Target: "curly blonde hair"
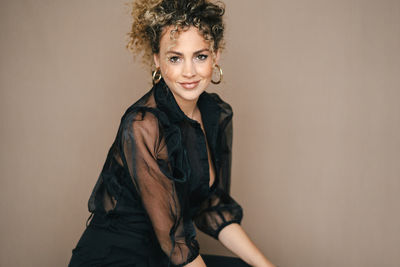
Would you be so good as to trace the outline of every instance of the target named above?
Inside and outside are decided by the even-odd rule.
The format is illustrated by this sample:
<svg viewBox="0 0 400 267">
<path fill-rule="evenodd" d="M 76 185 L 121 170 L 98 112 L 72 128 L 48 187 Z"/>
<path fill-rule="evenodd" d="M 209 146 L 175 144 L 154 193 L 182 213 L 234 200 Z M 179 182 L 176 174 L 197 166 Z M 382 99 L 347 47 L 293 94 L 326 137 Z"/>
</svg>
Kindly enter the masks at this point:
<svg viewBox="0 0 400 267">
<path fill-rule="evenodd" d="M 132 28 L 128 35 L 129 40 L 127 47 L 135 56 L 142 56 L 143 62 L 152 66 L 153 61 L 152 56 L 159 53 L 161 37 L 165 28 L 169 26 L 175 26 L 171 33 L 171 38 L 174 40 L 179 32 L 193 26 L 197 28 L 206 40 L 210 42 L 210 48 L 214 56 L 216 51 L 222 49 L 224 45 L 223 39 L 224 31 L 224 23 L 222 18 L 225 12 L 225 7 L 223 3 L 219 1 L 215 2 L 208 0 L 134 0 L 132 3 L 132 9 L 131 14 L 133 19 Z"/>
</svg>

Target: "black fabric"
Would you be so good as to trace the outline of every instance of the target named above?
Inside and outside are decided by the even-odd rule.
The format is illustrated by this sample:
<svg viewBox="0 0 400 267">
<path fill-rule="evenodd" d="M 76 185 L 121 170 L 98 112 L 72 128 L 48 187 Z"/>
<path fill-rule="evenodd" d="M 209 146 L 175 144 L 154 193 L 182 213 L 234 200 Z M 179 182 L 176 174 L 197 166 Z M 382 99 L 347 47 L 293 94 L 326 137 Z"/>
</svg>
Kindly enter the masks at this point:
<svg viewBox="0 0 400 267">
<path fill-rule="evenodd" d="M 243 215 L 241 206 L 229 195 L 230 183 L 232 141 L 232 108 L 216 94 L 204 92 L 200 95 L 197 104 L 201 113 L 204 131 L 198 122 L 187 117 L 180 108 L 163 80 L 162 80 L 135 103 L 127 109 L 123 116 L 115 139 L 109 150 L 105 163 L 92 192 L 88 205 L 89 211 L 94 215 L 73 253 L 70 266 L 124 266 L 114 262 L 129 262 L 127 266 L 182 266 L 194 260 L 200 254 L 194 226 L 216 239 L 223 228 L 232 223 L 240 223 Z M 208 144 L 215 173 L 215 180 L 210 188 L 209 164 L 206 144 Z"/>
<path fill-rule="evenodd" d="M 251 266 L 239 258 L 233 257 L 215 255 L 203 254 L 201 254 L 202 257 L 207 267 L 219 267 L 223 266 L 236 267 L 247 267 Z"/>
</svg>

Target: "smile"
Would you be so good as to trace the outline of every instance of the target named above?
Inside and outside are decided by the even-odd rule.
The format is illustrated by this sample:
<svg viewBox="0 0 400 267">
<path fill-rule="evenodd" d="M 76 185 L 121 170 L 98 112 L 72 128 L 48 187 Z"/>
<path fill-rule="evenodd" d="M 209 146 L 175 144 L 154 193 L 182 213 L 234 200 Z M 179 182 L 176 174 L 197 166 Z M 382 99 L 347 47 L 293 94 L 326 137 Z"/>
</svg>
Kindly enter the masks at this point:
<svg viewBox="0 0 400 267">
<path fill-rule="evenodd" d="M 195 81 L 197 82 L 183 83 L 179 83 L 183 88 L 188 89 L 192 89 L 194 88 L 198 86 L 196 85 L 198 85 L 200 81 Z"/>
</svg>

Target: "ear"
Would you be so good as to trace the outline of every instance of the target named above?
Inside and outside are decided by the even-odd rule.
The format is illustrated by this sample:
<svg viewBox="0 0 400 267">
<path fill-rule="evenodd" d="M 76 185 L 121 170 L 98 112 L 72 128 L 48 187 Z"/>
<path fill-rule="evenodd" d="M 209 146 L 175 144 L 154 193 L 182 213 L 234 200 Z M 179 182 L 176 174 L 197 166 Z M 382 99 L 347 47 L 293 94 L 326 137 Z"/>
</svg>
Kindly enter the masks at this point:
<svg viewBox="0 0 400 267">
<path fill-rule="evenodd" d="M 160 61 L 160 57 L 159 54 L 153 54 L 153 57 L 156 68 L 159 68 L 160 67 L 160 63 L 159 65 Z"/>
<path fill-rule="evenodd" d="M 215 54 L 214 64 L 219 64 L 220 56 L 220 50 L 217 50 Z"/>
</svg>

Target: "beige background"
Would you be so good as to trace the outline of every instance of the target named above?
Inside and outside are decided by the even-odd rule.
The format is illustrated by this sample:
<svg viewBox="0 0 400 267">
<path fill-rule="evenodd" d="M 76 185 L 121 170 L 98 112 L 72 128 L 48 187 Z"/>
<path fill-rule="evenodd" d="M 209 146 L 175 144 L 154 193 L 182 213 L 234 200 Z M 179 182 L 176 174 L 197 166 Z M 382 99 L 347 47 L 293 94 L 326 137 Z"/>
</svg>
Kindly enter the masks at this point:
<svg viewBox="0 0 400 267">
<path fill-rule="evenodd" d="M 245 212 L 243 227 L 271 260 L 282 267 L 366 267 L 399 266 L 400 262 L 400 137 L 400 2 L 396 0 L 279 0 L 227 1 L 227 45 L 222 64 L 226 79 L 225 84 L 209 90 L 219 92 L 234 108 L 234 146 L 232 194 L 242 205 Z M 121 115 L 128 106 L 150 88 L 150 75 L 139 63 L 135 63 L 124 45 L 130 21 L 125 1 L 93 0 L 0 0 L 0 86 L 1 167 L 0 190 L 1 215 L 0 226 L 0 266 L 66 266 L 72 250 L 83 230 L 88 213 L 86 203 L 116 133 Z M 202 252 L 228 253 L 208 237 L 199 235 Z"/>
</svg>

